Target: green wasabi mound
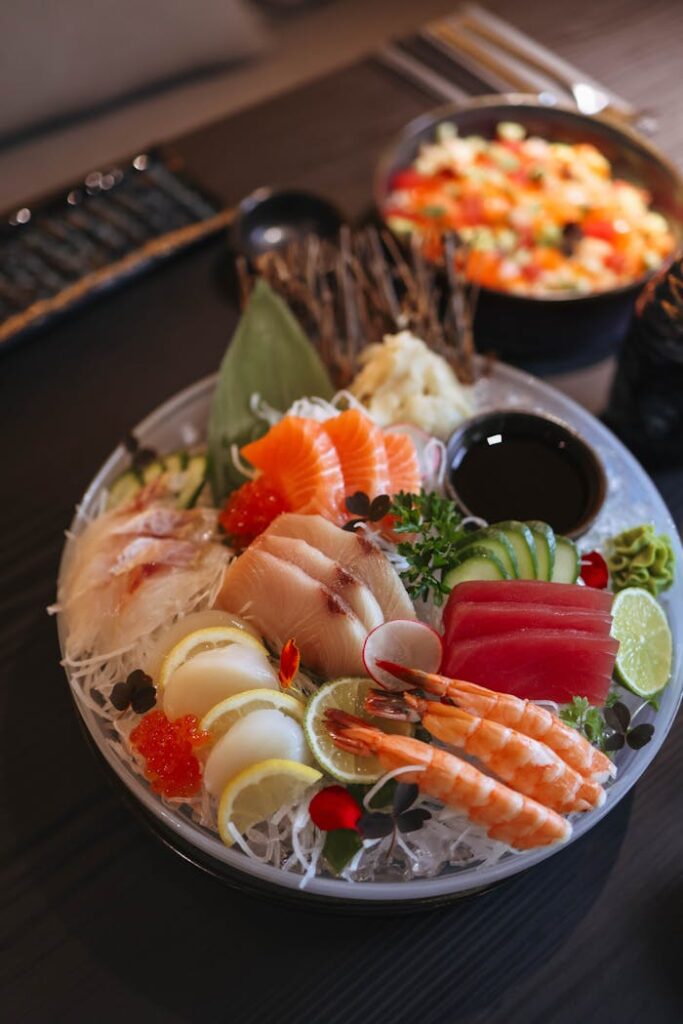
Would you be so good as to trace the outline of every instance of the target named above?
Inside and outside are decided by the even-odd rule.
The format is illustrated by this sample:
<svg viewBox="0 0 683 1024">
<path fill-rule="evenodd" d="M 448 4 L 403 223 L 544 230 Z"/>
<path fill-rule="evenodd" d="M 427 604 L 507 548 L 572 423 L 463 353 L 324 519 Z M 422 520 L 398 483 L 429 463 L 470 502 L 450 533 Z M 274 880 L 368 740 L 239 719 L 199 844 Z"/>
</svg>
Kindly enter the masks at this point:
<svg viewBox="0 0 683 1024">
<path fill-rule="evenodd" d="M 645 589 L 655 597 L 672 585 L 674 577 L 675 559 L 670 538 L 665 534 L 656 534 L 652 524 L 641 524 L 617 535 L 608 542 L 607 551 L 607 561 L 615 592 L 631 587 Z"/>
</svg>

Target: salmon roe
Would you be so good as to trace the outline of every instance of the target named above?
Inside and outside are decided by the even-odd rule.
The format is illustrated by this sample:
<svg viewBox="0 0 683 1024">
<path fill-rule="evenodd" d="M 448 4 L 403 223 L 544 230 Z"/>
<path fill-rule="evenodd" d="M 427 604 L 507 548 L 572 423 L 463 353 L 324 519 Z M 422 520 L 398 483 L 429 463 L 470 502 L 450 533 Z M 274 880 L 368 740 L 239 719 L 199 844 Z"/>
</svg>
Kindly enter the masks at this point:
<svg viewBox="0 0 683 1024">
<path fill-rule="evenodd" d="M 166 797 L 188 797 L 194 795 L 200 788 L 202 774 L 199 762 L 192 750 L 205 744 L 209 738 L 208 733 L 200 731 L 197 716 L 186 715 L 171 722 L 161 710 L 154 710 L 145 715 L 130 735 L 131 746 L 145 759 L 145 776 L 155 791 Z"/>
<path fill-rule="evenodd" d="M 234 545 L 239 548 L 246 547 L 269 526 L 272 521 L 283 512 L 291 511 L 288 504 L 281 494 L 269 484 L 264 476 L 244 484 L 229 497 L 219 517 L 219 522 Z"/>
</svg>

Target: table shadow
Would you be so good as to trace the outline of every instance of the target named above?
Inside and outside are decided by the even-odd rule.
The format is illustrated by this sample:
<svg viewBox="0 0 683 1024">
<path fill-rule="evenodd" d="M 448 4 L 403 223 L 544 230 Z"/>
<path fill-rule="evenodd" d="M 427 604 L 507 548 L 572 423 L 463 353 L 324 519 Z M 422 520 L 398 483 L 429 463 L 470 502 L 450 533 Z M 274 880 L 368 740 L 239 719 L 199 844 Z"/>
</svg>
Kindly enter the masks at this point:
<svg viewBox="0 0 683 1024">
<path fill-rule="evenodd" d="M 49 659 L 56 659 L 54 624 L 38 616 L 26 623 L 26 641 L 16 650 L 23 680 L 41 680 L 37 744 L 43 744 L 44 766 L 51 766 L 52 834 L 45 836 L 44 808 L 33 789 L 36 780 L 16 769 L 26 755 L 25 735 L 16 725 L 26 718 L 27 688 L 10 677 L 0 735 L 8 826 L 30 905 L 54 924 L 50 948 L 44 948 L 39 926 L 21 954 L 36 963 L 20 989 L 29 1006 L 42 985 L 47 987 L 56 1019 L 118 1021 L 122 1012 L 167 1021 L 209 1020 L 347 1023 L 354 1020 L 404 1020 L 419 1014 L 422 1023 L 466 1018 L 494 1004 L 508 989 L 534 973 L 566 943 L 599 896 L 616 861 L 628 825 L 631 803 L 629 797 L 582 839 L 536 867 L 487 892 L 439 909 L 402 917 L 328 914 L 279 904 L 230 889 L 191 866 L 149 836 L 123 807 L 85 747 L 61 670 Z M 87 970 L 100 978 L 97 990 L 77 994 L 78 972 Z"/>
</svg>

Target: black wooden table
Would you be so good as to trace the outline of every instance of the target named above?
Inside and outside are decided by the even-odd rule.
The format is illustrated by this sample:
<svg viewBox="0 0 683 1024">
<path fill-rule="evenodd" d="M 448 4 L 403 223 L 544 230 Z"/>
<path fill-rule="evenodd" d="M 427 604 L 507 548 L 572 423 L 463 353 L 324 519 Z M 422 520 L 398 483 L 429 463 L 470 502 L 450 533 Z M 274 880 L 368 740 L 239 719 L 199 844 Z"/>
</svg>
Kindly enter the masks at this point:
<svg viewBox="0 0 683 1024">
<path fill-rule="evenodd" d="M 583 839 L 531 871 L 485 894 L 437 911 L 400 918 L 350 917 L 291 910 L 226 889 L 161 846 L 122 805 L 84 742 L 59 662 L 55 626 L 43 610 L 52 600 L 62 537 L 75 503 L 98 466 L 131 425 L 174 392 L 216 368 L 236 320 L 223 240 L 216 240 L 93 304 L 3 356 L 0 362 L 0 472 L 2 504 L 0 539 L 0 949 L 0 1018 L 7 1022 L 212 1021 L 334 1024 L 341 1021 L 500 1022 L 674 1022 L 683 1018 L 680 955 L 683 891 L 683 742 L 675 729 L 654 764 L 629 797 Z M 430 98 L 367 61 L 179 141 L 196 171 L 229 202 L 264 182 L 302 185 L 327 193 L 354 215 L 368 204 L 371 169 L 380 147 L 403 122 L 432 104 Z M 661 143 L 683 158 L 683 128 L 674 116 L 680 80 L 680 8 L 677 4 L 625 2 L 574 3 L 571 23 L 538 2 L 518 3 L 514 20 L 638 102 L 662 111 Z M 680 527 L 683 523 L 683 471 L 670 471 L 656 479 Z"/>
</svg>

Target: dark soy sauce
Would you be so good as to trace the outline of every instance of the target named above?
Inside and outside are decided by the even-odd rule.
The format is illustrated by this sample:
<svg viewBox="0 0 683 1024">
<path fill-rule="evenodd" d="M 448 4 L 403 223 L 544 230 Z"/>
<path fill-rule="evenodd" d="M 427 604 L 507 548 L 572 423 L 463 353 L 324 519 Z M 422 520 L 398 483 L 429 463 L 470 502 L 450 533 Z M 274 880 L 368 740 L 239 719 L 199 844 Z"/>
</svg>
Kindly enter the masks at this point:
<svg viewBox="0 0 683 1024">
<path fill-rule="evenodd" d="M 526 436 L 506 429 L 501 425 L 500 431 L 490 429 L 453 455 L 450 472 L 450 482 L 462 504 L 472 513 L 492 522 L 507 520 L 540 520 L 549 524 L 557 533 L 570 534 L 589 512 L 591 488 L 584 468 L 576 460 L 571 443 L 560 437 Z"/>
</svg>

